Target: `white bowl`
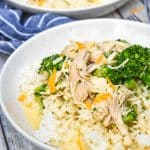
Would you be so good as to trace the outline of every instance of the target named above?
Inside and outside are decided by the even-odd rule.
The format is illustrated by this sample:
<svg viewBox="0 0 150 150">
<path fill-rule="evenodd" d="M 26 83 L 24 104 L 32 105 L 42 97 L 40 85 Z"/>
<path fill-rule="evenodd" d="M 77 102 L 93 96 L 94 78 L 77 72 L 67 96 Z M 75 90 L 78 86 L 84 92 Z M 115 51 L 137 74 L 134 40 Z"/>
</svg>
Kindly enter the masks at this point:
<svg viewBox="0 0 150 150">
<path fill-rule="evenodd" d="M 1 73 L 0 86 L 0 100 L 2 109 L 10 122 L 14 127 L 18 131 L 25 137 L 30 141 L 35 144 L 40 148 L 44 149 L 53 148 L 41 143 L 32 136 L 32 130 L 29 126 L 27 122 L 23 112 L 17 98 L 19 94 L 19 86 L 23 77 L 22 76 L 22 72 L 23 72 L 32 65 L 35 64 L 44 57 L 50 55 L 50 53 L 59 53 L 70 40 L 85 41 L 93 40 L 97 41 L 106 40 L 115 40 L 120 38 L 128 41 L 132 43 L 136 43 L 145 46 L 150 47 L 149 37 L 150 33 L 150 26 L 145 24 L 122 20 L 106 19 L 95 19 L 91 20 L 79 21 L 70 23 L 47 30 L 32 38 L 26 42 L 15 51 L 9 58 L 3 68 Z"/>
<path fill-rule="evenodd" d="M 90 18 L 102 16 L 111 12 L 117 8 L 121 7 L 124 4 L 130 0 L 104 0 L 104 3 L 101 4 L 96 6 L 87 7 L 81 8 L 65 9 L 58 9 L 50 8 L 50 9 L 39 7 L 28 5 L 22 2 L 20 1 L 22 0 L 6 0 L 15 7 L 25 10 L 25 11 L 34 13 L 41 12 L 49 12 L 57 14 L 64 15 L 77 18 Z"/>
</svg>

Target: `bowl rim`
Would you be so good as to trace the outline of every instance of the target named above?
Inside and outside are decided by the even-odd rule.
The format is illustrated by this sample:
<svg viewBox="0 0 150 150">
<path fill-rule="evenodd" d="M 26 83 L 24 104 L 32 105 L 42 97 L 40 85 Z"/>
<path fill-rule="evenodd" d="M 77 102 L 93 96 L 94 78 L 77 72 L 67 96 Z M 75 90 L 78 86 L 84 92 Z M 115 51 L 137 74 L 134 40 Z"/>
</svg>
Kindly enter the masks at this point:
<svg viewBox="0 0 150 150">
<path fill-rule="evenodd" d="M 99 8 L 103 8 L 108 6 L 115 5 L 115 4 L 120 2 L 123 0 L 114 0 L 111 2 L 104 3 L 93 6 L 82 7 L 78 8 L 70 8 L 64 9 L 66 8 L 61 8 L 55 9 L 57 8 L 53 8 L 47 9 L 49 8 L 44 8 L 40 7 L 27 4 L 23 3 L 24 2 L 19 2 L 18 0 L 18 2 L 15 0 L 5 0 L 13 4 L 14 5 L 18 6 L 23 8 L 23 7 L 27 9 L 32 9 L 38 11 L 38 10 L 41 11 L 45 12 L 46 10 L 46 12 L 61 13 L 69 12 L 72 13 L 80 11 L 80 12 L 83 11 L 91 10 Z M 125 3 L 129 1 L 131 0 L 124 0 L 124 4 Z"/>
<path fill-rule="evenodd" d="M 50 146 L 49 146 L 41 142 L 29 134 L 19 127 L 11 117 L 5 106 L 5 104 L 3 100 L 2 99 L 2 93 L 1 91 L 2 87 L 2 83 L 3 77 L 5 74 L 5 70 L 6 72 L 7 68 L 10 64 L 11 60 L 12 60 L 16 57 L 15 56 L 22 52 L 22 49 L 27 45 L 38 38 L 38 37 L 42 36 L 48 32 L 50 33 L 50 32 L 54 30 L 66 28 L 73 25 L 77 25 L 91 23 L 95 22 L 100 23 L 104 22 L 115 23 L 126 24 L 130 25 L 139 26 L 142 28 L 148 28 L 150 31 L 150 26 L 148 24 L 139 22 L 131 21 L 131 20 L 113 19 L 102 18 L 100 19 L 91 19 L 81 20 L 64 24 L 59 26 L 57 26 L 53 28 L 48 29 L 42 32 L 31 38 L 20 46 L 20 47 L 17 48 L 7 60 L 4 65 L 1 71 L 0 76 L 0 105 L 2 110 L 6 117 L 9 122 L 16 130 L 17 131 L 30 142 L 34 144 L 34 145 L 40 147 L 38 148 L 48 149 L 55 148 Z"/>
</svg>

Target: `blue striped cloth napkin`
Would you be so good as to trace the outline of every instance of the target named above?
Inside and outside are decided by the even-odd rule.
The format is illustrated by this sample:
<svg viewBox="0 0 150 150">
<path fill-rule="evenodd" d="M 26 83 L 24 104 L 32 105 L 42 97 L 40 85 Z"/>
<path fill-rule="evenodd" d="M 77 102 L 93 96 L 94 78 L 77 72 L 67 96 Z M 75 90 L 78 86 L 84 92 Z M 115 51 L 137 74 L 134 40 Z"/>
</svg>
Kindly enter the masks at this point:
<svg viewBox="0 0 150 150">
<path fill-rule="evenodd" d="M 8 7 L 5 3 L 0 0 L 1 1 L 0 4 L 0 51 L 1 53 L 10 54 L 19 46 L 25 41 L 27 40 L 38 33 L 49 28 L 66 23 L 73 21 L 74 20 L 70 18 L 65 16 L 60 16 L 49 13 L 46 13 L 34 15 L 30 16 L 24 20 L 22 19 L 26 17 L 24 16 L 22 11 L 20 10 L 16 10 L 9 8 Z"/>
</svg>

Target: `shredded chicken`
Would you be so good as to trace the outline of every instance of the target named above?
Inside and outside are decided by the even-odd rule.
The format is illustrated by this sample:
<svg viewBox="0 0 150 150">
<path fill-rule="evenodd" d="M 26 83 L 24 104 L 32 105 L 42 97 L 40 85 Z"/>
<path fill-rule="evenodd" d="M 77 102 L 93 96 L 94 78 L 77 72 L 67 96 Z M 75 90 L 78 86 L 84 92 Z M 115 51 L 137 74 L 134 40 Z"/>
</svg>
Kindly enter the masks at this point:
<svg viewBox="0 0 150 150">
<path fill-rule="evenodd" d="M 112 117 L 109 113 L 105 118 L 103 122 L 103 124 L 106 128 L 107 127 L 112 123 Z"/>
<path fill-rule="evenodd" d="M 118 52 L 113 52 L 108 58 L 107 60 L 108 64 L 111 64 L 114 58 L 116 57 L 117 53 Z"/>
<path fill-rule="evenodd" d="M 124 139 L 124 144 L 127 145 L 131 145 L 132 143 L 131 137 L 129 135 L 128 130 L 122 119 L 122 115 L 121 112 L 120 107 L 125 100 L 133 93 L 125 87 L 122 87 L 120 90 L 122 91 L 121 94 L 114 93 L 114 94 L 113 98 L 108 100 L 107 102 L 109 110 L 109 114 L 104 118 L 103 125 L 107 127 L 108 126 L 113 122 L 111 121 L 114 121 L 122 135 L 125 136 Z"/>
<path fill-rule="evenodd" d="M 104 93 L 108 91 L 112 93 L 112 91 L 110 87 L 109 88 L 109 84 L 108 84 L 106 79 L 104 78 L 99 78 L 95 76 L 91 76 L 93 77 L 90 77 L 90 91 L 93 93 Z"/>
<path fill-rule="evenodd" d="M 109 111 L 108 103 L 105 101 L 104 101 L 100 103 L 96 106 L 97 112 L 93 112 L 94 117 L 100 121 L 102 121 L 104 126 L 107 127 L 113 122 L 112 117 Z"/>
<path fill-rule="evenodd" d="M 103 123 L 105 127 L 106 125 L 106 127 L 112 123 L 112 118 L 116 124 L 118 124 L 117 126 L 121 133 L 123 133 L 123 135 L 127 133 L 126 128 L 122 120 L 122 116 L 121 118 L 122 115 L 120 109 L 120 108 L 123 103 L 123 102 L 133 93 L 129 90 L 124 86 L 125 87 L 121 87 L 118 92 L 122 94 L 115 94 L 117 93 L 113 94 L 116 96 L 112 98 L 114 99 L 108 101 L 108 103 L 106 102 L 108 105 L 107 104 L 106 109 L 107 107 L 109 108 L 109 112 L 107 116 L 105 117 Z M 124 125 L 124 126 L 122 129 L 121 126 Z M 120 92 L 121 91 L 123 92 Z"/>
<path fill-rule="evenodd" d="M 122 43 L 117 41 L 113 41 L 107 40 L 108 41 L 104 41 L 100 43 L 98 44 L 100 45 L 98 45 L 101 51 L 106 52 L 111 51 L 109 50 L 114 51 L 119 51 L 120 52 L 129 46 L 129 44 L 127 43 L 123 43 L 122 41 Z"/>
<path fill-rule="evenodd" d="M 90 56 L 90 58 L 89 58 L 91 62 L 95 62 L 98 57 L 103 53 L 100 49 L 95 49 L 97 50 L 92 50 Z"/>
<path fill-rule="evenodd" d="M 120 109 L 119 103 L 119 99 L 117 93 L 115 93 L 112 99 L 108 100 L 108 104 L 109 110 L 113 120 L 117 126 L 119 130 L 122 134 L 123 135 L 127 135 L 128 133 L 128 132 L 127 128 L 122 119 L 122 115 Z"/>
<path fill-rule="evenodd" d="M 88 96 L 88 81 L 86 79 L 86 62 L 88 59 L 89 54 L 88 53 L 87 51 L 82 51 L 78 53 L 74 59 L 70 67 L 69 77 L 70 87 L 71 93 L 75 103 L 82 103 Z"/>
<path fill-rule="evenodd" d="M 70 58 L 74 58 L 76 56 L 76 52 L 78 48 L 78 46 L 74 43 L 72 43 L 72 44 L 66 47 L 65 48 L 62 52 L 62 54 Z"/>
<path fill-rule="evenodd" d="M 121 94 L 118 95 L 119 105 L 121 106 L 126 99 L 132 94 L 133 94 L 133 92 L 129 90 L 124 86 L 120 86 L 122 87 L 117 91 Z"/>
<path fill-rule="evenodd" d="M 88 65 L 87 68 L 87 73 L 90 73 L 97 69 L 99 66 L 99 64 L 91 63 L 93 64 Z"/>
</svg>

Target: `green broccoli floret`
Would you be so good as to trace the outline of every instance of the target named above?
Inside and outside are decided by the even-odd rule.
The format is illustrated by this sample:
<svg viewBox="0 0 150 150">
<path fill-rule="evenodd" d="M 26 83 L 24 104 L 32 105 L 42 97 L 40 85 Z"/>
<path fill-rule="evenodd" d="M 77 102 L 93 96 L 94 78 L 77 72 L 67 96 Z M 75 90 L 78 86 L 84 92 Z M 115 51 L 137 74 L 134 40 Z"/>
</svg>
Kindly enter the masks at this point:
<svg viewBox="0 0 150 150">
<path fill-rule="evenodd" d="M 60 54 L 56 54 L 51 56 L 50 57 L 44 58 L 39 69 L 39 73 L 48 72 L 50 75 L 53 69 L 60 70 L 61 70 L 63 63 L 65 59 L 65 56 L 59 55 Z"/>
<path fill-rule="evenodd" d="M 148 67 L 147 68 L 143 73 L 141 77 L 142 81 L 147 85 L 148 85 L 149 88 L 150 86 L 150 66 Z"/>
<path fill-rule="evenodd" d="M 137 86 L 137 84 L 135 80 L 133 79 L 125 81 L 125 84 L 128 89 L 132 90 L 136 88 Z"/>
<path fill-rule="evenodd" d="M 100 77 L 104 77 L 107 76 L 108 72 L 108 68 L 105 66 L 103 66 L 101 67 L 94 72 L 94 76 Z"/>
<path fill-rule="evenodd" d="M 141 80 L 149 87 L 150 87 L 150 50 L 149 48 L 145 48 L 141 46 L 137 45 L 134 45 L 127 48 L 122 52 L 118 53 L 118 54 L 115 59 L 115 63 L 111 65 L 113 66 L 112 67 L 118 66 L 127 60 L 128 60 L 126 64 L 121 67 L 117 69 L 113 69 L 106 65 L 98 69 L 93 74 L 99 77 L 107 77 L 115 84 L 122 84 L 126 83 L 128 86 L 128 87 L 132 89 L 136 87 L 134 80 L 140 79 Z"/>
<path fill-rule="evenodd" d="M 122 118 L 125 124 L 129 125 L 133 125 L 133 124 L 137 119 L 137 105 L 136 104 L 132 105 L 132 104 L 129 100 L 128 102 L 127 100 L 126 105 L 129 111 L 126 115 L 122 116 Z"/>
<path fill-rule="evenodd" d="M 43 98 L 43 94 L 42 96 L 41 92 L 45 92 L 46 90 L 46 84 L 43 84 L 35 88 L 34 93 L 35 99 L 39 104 L 41 112 L 42 112 L 43 108 L 44 110 Z"/>
<path fill-rule="evenodd" d="M 41 95 L 41 92 L 44 92 L 46 89 L 46 84 L 43 84 L 35 88 L 34 93 L 36 96 L 39 95 Z"/>
<path fill-rule="evenodd" d="M 137 114 L 133 108 L 129 113 L 126 114 L 128 115 L 124 115 L 123 118 L 124 123 L 130 125 L 134 122 L 132 121 L 136 121 L 137 117 Z"/>
</svg>

